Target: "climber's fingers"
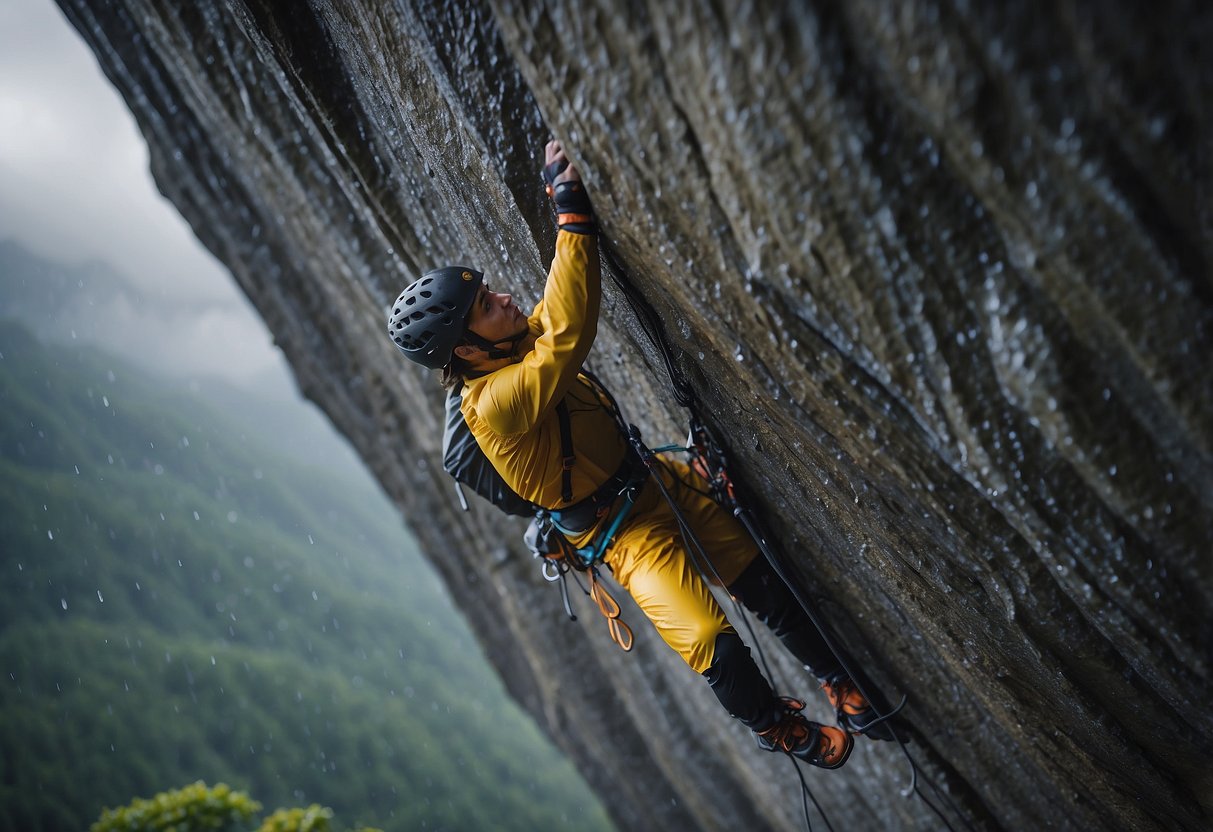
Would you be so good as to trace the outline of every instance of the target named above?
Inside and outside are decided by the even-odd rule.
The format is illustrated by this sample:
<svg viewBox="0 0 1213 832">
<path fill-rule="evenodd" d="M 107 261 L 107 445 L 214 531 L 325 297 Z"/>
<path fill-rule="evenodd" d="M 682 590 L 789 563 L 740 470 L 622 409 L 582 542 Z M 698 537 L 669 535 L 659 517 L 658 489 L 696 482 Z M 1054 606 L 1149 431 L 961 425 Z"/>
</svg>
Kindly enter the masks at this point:
<svg viewBox="0 0 1213 832">
<path fill-rule="evenodd" d="M 545 145 L 545 161 L 544 165 L 545 177 L 550 185 L 554 186 L 567 181 L 580 181 L 581 177 L 576 168 L 571 165 L 559 140 L 553 139 Z"/>
<path fill-rule="evenodd" d="M 545 166 L 556 162 L 567 161 L 567 157 L 563 149 L 559 140 L 553 138 L 545 145 Z"/>
</svg>

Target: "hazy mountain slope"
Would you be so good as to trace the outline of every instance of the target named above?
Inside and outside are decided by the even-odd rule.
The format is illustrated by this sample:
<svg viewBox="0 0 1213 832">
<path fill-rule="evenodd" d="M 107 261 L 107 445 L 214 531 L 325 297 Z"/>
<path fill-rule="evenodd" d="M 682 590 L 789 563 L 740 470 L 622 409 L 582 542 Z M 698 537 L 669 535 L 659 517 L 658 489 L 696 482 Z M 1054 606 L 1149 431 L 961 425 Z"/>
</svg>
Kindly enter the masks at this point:
<svg viewBox="0 0 1213 832">
<path fill-rule="evenodd" d="M 0 711 L 0 828 L 18 830 L 82 828 L 106 806 L 201 778 L 241 786 L 270 806 L 317 802 L 332 806 L 344 822 L 358 820 L 387 828 L 553 828 L 575 813 L 602 827 L 602 815 L 576 776 L 508 699 L 384 498 L 370 480 L 295 464 L 258 448 L 226 420 L 112 357 L 89 350 L 41 347 L 25 330 L 0 323 L 0 636 Z"/>
</svg>

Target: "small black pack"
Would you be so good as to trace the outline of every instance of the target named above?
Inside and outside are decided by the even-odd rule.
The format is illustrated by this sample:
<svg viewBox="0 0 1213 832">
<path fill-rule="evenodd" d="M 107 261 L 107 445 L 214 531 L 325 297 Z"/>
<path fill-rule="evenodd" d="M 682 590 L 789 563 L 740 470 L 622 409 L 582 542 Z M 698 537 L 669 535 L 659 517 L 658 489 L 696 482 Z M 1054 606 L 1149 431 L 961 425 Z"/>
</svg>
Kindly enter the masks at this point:
<svg viewBox="0 0 1213 832">
<path fill-rule="evenodd" d="M 504 480 L 481 449 L 466 422 L 461 411 L 463 385 L 459 383 L 449 391 L 446 401 L 446 422 L 443 439 L 443 468 L 459 483 L 466 485 L 507 514 L 528 517 L 535 515 L 538 507 L 518 495 Z M 456 485 L 462 506 L 466 509 L 467 505 L 462 490 Z"/>
</svg>

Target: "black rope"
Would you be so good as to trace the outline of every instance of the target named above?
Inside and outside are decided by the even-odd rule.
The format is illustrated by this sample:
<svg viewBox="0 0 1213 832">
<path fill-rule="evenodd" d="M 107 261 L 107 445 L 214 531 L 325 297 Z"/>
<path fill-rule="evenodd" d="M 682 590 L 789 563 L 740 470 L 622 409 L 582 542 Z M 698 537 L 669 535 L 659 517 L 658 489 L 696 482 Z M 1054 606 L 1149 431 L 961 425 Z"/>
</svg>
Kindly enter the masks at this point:
<svg viewBox="0 0 1213 832">
<path fill-rule="evenodd" d="M 812 826 L 809 813 L 807 800 L 811 800 L 830 832 L 835 831 L 827 815 L 808 786 L 805 776 L 797 759 L 789 755 L 788 759 L 792 762 L 802 788 L 802 806 L 808 832 L 812 832 Z"/>
<path fill-rule="evenodd" d="M 749 611 L 745 609 L 736 597 L 728 593 L 734 611 L 739 614 L 745 626 L 750 642 L 753 646 L 765 675 L 775 689 L 789 689 L 789 687 L 781 684 L 767 660 L 765 652 L 756 634 Z M 802 809 L 807 832 L 812 832 L 812 823 L 808 803 L 811 800 L 830 832 L 835 832 L 828 816 L 811 790 L 797 759 L 791 755 L 787 755 L 799 779 L 802 793 Z"/>
<path fill-rule="evenodd" d="M 681 372 L 673 357 L 673 352 L 666 337 L 663 321 L 652 305 L 628 279 L 626 270 L 610 250 L 604 247 L 602 251 L 613 281 L 620 290 L 646 336 L 658 352 L 665 366 L 676 402 L 691 412 L 692 424 L 706 425 L 699 419 L 697 394 Z M 790 590 L 860 693 L 879 717 L 868 729 L 895 716 L 905 705 L 906 697 L 888 713 L 882 713 L 863 686 L 860 677 L 850 665 L 846 656 L 829 633 L 798 586 L 790 580 L 769 545 L 757 518 L 733 495 L 734 514 L 745 527 L 777 575 Z M 911 779 L 909 786 L 900 792 L 903 798 L 915 793 L 935 813 L 950 832 L 956 831 L 941 811 L 918 787 L 919 769 L 899 733 L 890 726 L 890 732 L 910 765 Z M 695 547 L 711 567 L 711 562 L 659 477 L 655 477 L 676 518 L 685 543 L 689 538 L 695 541 Z M 969 830 L 973 830 L 964 815 L 928 778 L 923 778 Z M 588 374 L 612 403 L 617 419 L 622 423 L 618 407 L 611 395 L 592 374 Z M 822 812 L 797 766 L 803 791 Z M 770 679 L 770 673 L 760 649 L 760 657 Z M 805 803 L 806 826 L 811 827 Z M 696 567 L 703 577 L 703 571 L 696 562 Z M 693 562 L 699 559 L 692 553 Z"/>
<path fill-rule="evenodd" d="M 677 522 L 684 546 L 701 578 L 708 587 L 715 585 L 722 587 L 727 593 L 727 587 L 699 539 L 662 480 L 661 473 L 653 468 L 652 463 L 656 463 L 671 476 L 672 483 L 681 483 L 681 478 L 640 441 L 639 430 L 630 425 L 629 437 L 637 451 L 649 466 L 653 477 Z M 807 831 L 812 832 L 812 825 L 806 799 L 811 800 L 825 821 L 827 827 L 833 832 L 833 828 L 825 812 L 811 791 L 795 759 L 789 755 L 802 787 L 802 803 Z M 730 595 L 733 607 L 740 613 L 750 639 L 756 650 L 767 679 L 774 683 L 774 677 L 747 613 L 737 600 Z M 701 562 L 706 565 L 714 580 L 708 580 Z"/>
</svg>

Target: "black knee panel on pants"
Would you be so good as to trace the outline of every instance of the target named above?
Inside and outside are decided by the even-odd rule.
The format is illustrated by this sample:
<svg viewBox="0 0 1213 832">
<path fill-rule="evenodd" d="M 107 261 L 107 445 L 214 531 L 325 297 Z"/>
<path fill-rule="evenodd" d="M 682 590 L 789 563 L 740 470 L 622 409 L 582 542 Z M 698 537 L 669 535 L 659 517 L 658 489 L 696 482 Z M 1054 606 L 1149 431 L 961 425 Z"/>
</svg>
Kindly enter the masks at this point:
<svg viewBox="0 0 1213 832">
<path fill-rule="evenodd" d="M 777 711 L 777 700 L 767 681 L 762 675 L 752 658 L 749 649 L 735 632 L 725 632 L 716 637 L 712 664 L 703 674 L 720 702 L 730 714 L 752 729 L 761 730 L 769 726 L 774 719 Z"/>
<path fill-rule="evenodd" d="M 742 574 L 728 589 L 745 607 L 749 609 L 778 636 L 791 653 L 820 679 L 829 679 L 842 672 L 839 662 L 791 591 L 761 554 L 744 570 Z"/>
</svg>

